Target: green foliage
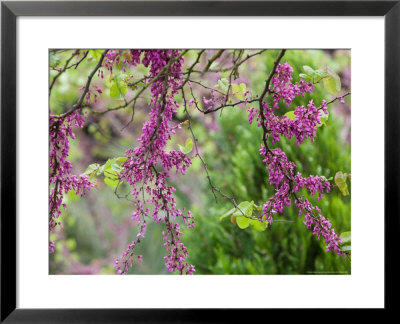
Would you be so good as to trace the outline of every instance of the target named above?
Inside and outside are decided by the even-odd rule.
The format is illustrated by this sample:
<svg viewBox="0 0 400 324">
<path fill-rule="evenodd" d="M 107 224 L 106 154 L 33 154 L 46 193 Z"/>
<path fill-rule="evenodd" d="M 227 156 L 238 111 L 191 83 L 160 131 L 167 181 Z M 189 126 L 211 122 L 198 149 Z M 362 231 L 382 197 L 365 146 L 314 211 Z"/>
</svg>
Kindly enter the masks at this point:
<svg viewBox="0 0 400 324">
<path fill-rule="evenodd" d="M 95 164 L 90 164 L 87 168 L 83 174 L 89 176 L 89 180 L 92 181 L 95 176 L 98 175 L 99 169 L 100 169 L 100 165 L 97 163 L 93 163 Z"/>
<path fill-rule="evenodd" d="M 335 178 L 335 182 L 337 186 L 343 195 L 345 196 L 349 195 L 349 193 L 346 181 L 347 179 L 347 174 L 342 172 L 343 171 L 340 171 L 336 173 Z"/>
<path fill-rule="evenodd" d="M 257 220 L 250 220 L 250 223 L 253 229 L 261 232 L 266 230 L 268 226 L 268 223 L 264 222 L 261 222 Z"/>
<path fill-rule="evenodd" d="M 218 84 L 214 86 L 216 87 L 220 87 L 221 91 L 226 92 L 228 89 L 229 84 L 229 80 L 225 78 L 221 78 L 223 79 L 218 80 Z"/>
<path fill-rule="evenodd" d="M 322 80 L 325 88 L 328 92 L 332 94 L 336 94 L 340 92 L 341 88 L 341 81 L 339 76 L 328 66 L 325 71 L 319 69 L 317 70 L 312 69 L 310 66 L 304 65 L 303 69 L 305 73 L 300 73 L 298 76 L 309 82 L 316 83 L 320 82 Z"/>
<path fill-rule="evenodd" d="M 119 174 L 123 169 L 122 164 L 128 159 L 125 157 L 117 157 L 106 160 L 108 161 L 103 165 L 97 164 L 99 163 L 90 164 L 87 168 L 84 174 L 89 176 L 89 179 L 92 181 L 94 177 L 103 174 L 104 176 L 104 183 L 113 189 L 115 189 L 121 182 L 119 178 Z"/>
<path fill-rule="evenodd" d="M 264 222 L 259 221 L 254 215 L 253 217 L 253 211 L 259 211 L 263 208 L 254 204 L 254 201 L 249 202 L 245 201 L 239 204 L 237 208 L 232 209 L 227 212 L 219 218 L 221 220 L 231 215 L 231 222 L 236 225 L 241 229 L 249 228 L 250 224 L 253 230 L 259 231 L 263 231 L 267 228 L 268 224 Z"/>
<path fill-rule="evenodd" d="M 340 234 L 340 239 L 341 237 L 342 241 L 340 245 L 342 250 L 345 251 L 351 251 L 351 233 L 350 231 L 348 232 L 344 232 Z"/>
<path fill-rule="evenodd" d="M 233 83 L 232 86 L 232 92 L 235 97 L 240 100 L 244 100 L 245 99 L 244 95 L 247 90 L 246 84 L 242 83 L 241 84 L 237 84 Z"/>
<path fill-rule="evenodd" d="M 193 142 L 192 138 L 188 137 L 185 143 L 185 146 L 183 146 L 179 144 L 178 145 L 181 152 L 185 154 L 189 154 L 192 151 L 193 147 Z"/>
<path fill-rule="evenodd" d="M 303 69 L 306 74 L 307 75 L 314 76 L 315 72 L 314 69 L 313 69 L 310 67 L 306 65 L 302 67 L 304 68 Z"/>
<path fill-rule="evenodd" d="M 309 82 L 316 83 L 320 82 L 321 80 L 326 78 L 328 75 L 328 73 L 324 71 L 319 69 L 317 70 L 315 70 L 308 66 L 303 66 L 303 69 L 305 73 L 300 73 L 299 76 L 300 77 L 305 80 Z"/>
<path fill-rule="evenodd" d="M 116 74 L 112 79 L 109 85 L 110 89 L 110 94 L 111 98 L 116 99 L 123 99 L 126 93 L 128 88 L 126 80 L 128 76 L 123 73 L 119 73 L 121 74 Z"/>
<path fill-rule="evenodd" d="M 238 226 L 240 229 L 244 229 L 248 227 L 250 224 L 250 219 L 248 217 L 242 216 L 236 216 L 236 222 Z"/>
<path fill-rule="evenodd" d="M 248 202 L 249 201 L 244 201 L 239 204 L 237 210 L 232 214 L 235 216 L 242 216 L 243 214 L 249 217 L 253 216 L 252 215 L 254 205 L 254 201 Z"/>
<path fill-rule="evenodd" d="M 320 111 L 320 118 L 321 124 L 317 124 L 317 128 L 323 126 L 321 125 L 326 125 L 327 122 L 329 117 L 329 112 L 325 114 L 323 111 Z"/>
<path fill-rule="evenodd" d="M 326 90 L 332 94 L 337 94 L 340 92 L 341 88 L 341 82 L 340 78 L 334 71 L 329 68 L 327 70 L 328 77 L 324 78 L 323 81 L 324 85 Z"/>
<path fill-rule="evenodd" d="M 88 53 L 89 59 L 93 58 L 97 63 L 99 61 L 101 56 L 103 52 L 102 48 L 101 50 L 97 49 L 98 50 L 89 50 L 89 55 Z"/>
</svg>

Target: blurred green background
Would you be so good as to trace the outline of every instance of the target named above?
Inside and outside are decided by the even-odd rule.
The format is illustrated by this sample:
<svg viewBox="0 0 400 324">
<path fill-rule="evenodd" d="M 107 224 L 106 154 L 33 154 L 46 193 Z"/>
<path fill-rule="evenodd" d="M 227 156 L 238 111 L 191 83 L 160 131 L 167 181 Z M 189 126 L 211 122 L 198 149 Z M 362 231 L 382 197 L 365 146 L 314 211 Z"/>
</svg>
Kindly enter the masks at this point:
<svg viewBox="0 0 400 324">
<path fill-rule="evenodd" d="M 192 163 L 185 176 L 172 173 L 170 181 L 177 188 L 175 195 L 178 207 L 190 209 L 196 220 L 195 228 L 184 231 L 183 240 L 189 252 L 188 261 L 196 266 L 196 274 L 351 274 L 351 259 L 338 256 L 331 252 L 326 253 L 323 240 L 319 240 L 306 228 L 295 207 L 286 208 L 284 213 L 275 218 L 283 221 L 273 223 L 272 227 L 263 232 L 257 232 L 249 228 L 243 230 L 232 224 L 228 217 L 220 221 L 219 217 L 232 208 L 231 203 L 220 197 L 215 201 L 200 161 L 191 151 Z M 67 208 L 62 215 L 63 230 L 50 234 L 56 243 L 56 253 L 50 255 L 50 274 L 115 274 L 112 264 L 114 258 L 119 257 L 139 231 L 130 218 L 133 211 L 132 203 L 116 197 L 112 189 L 99 178 L 95 186 L 86 197 L 81 198 L 70 192 L 65 197 Z M 252 200 L 260 206 L 275 192 L 268 182 L 267 171 L 260 155 L 261 131 L 255 124 L 248 125 L 246 106 L 224 109 L 213 114 L 205 115 L 192 108 L 193 129 L 198 139 L 200 151 L 206 162 L 214 184 L 239 202 Z M 133 112 L 130 107 L 101 115 L 102 110 L 119 105 L 123 100 L 111 98 L 104 82 L 109 77 L 93 79 L 93 84 L 105 90 L 92 109 L 84 108 L 87 115 L 84 129 L 75 129 L 76 139 L 71 141 L 70 159 L 73 165 L 73 174 L 82 174 L 90 163 L 104 164 L 108 158 L 123 156 L 126 149 L 137 145 L 136 140 L 147 117 L 149 95 L 145 93 L 135 108 L 133 122 L 130 122 Z M 307 140 L 297 147 L 294 140 L 283 139 L 275 145 L 283 150 L 305 176 L 316 174 L 331 178 L 338 170 L 351 174 L 350 118 L 350 95 L 343 105 L 338 101 L 329 106 L 329 119 L 326 125 L 318 128 L 315 142 Z M 315 69 L 329 67 L 340 75 L 343 93 L 350 91 L 351 62 L 349 50 L 288 50 L 281 62 L 287 61 L 294 69 L 293 77 L 296 82 L 305 64 Z M 51 114 L 61 114 L 75 103 L 80 93 L 79 87 L 85 84 L 87 76 L 97 63 L 95 55 L 90 55 L 75 69 L 70 69 L 58 78 L 50 98 Z M 166 254 L 161 235 L 163 225 L 149 222 L 146 236 L 137 247 L 137 254 L 143 254 L 143 262 L 130 269 L 128 274 L 167 274 L 162 257 Z M 234 83 L 244 82 L 254 95 L 260 94 L 279 50 L 269 50 L 249 60 L 239 68 L 239 77 Z M 344 197 L 336 187 L 320 201 L 310 198 L 319 207 L 338 233 L 351 230 L 351 195 Z M 282 104 L 280 115 L 313 99 L 317 106 L 325 99 L 329 102 L 334 96 L 327 93 L 321 84 L 316 84 L 313 94 L 294 99 L 289 108 Z M 55 69 L 64 65 L 72 50 L 50 52 L 50 81 L 56 73 Z M 167 148 L 178 149 L 178 144 L 184 145 L 191 132 L 184 125 L 172 139 Z M 201 77 L 193 76 L 211 87 L 228 74 L 211 72 Z M 141 65 L 124 73 L 133 75 L 133 82 L 149 71 Z M 185 67 L 190 66 L 197 57 L 194 49 L 185 55 Z M 209 91 L 192 84 L 196 97 L 209 96 Z M 220 65 L 230 66 L 230 50 L 220 58 Z M 182 107 L 173 121 L 177 124 L 187 119 Z M 200 63 L 200 68 L 216 52 L 208 49 Z M 125 96 L 128 100 L 137 90 L 129 89 Z M 130 188 L 123 183 L 120 191 L 127 194 Z M 176 99 L 180 103 L 183 99 L 177 94 Z"/>
</svg>

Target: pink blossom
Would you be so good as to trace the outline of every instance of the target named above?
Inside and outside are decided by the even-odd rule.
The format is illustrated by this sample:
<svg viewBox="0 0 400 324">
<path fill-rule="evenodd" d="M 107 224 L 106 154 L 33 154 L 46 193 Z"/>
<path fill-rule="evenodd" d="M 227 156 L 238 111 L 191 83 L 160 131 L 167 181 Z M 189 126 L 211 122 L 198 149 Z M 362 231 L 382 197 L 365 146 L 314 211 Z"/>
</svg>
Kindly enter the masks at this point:
<svg viewBox="0 0 400 324">
<path fill-rule="evenodd" d="M 51 126 L 49 134 L 50 138 L 49 153 L 50 151 L 49 162 L 50 169 L 49 180 L 50 185 L 49 206 L 49 228 L 50 232 L 54 231 L 57 225 L 62 226 L 58 219 L 61 214 L 61 205 L 65 209 L 66 205 L 62 203 L 64 195 L 73 189 L 78 195 L 82 196 L 93 187 L 93 183 L 84 175 L 77 176 L 75 175 L 70 175 L 72 168 L 72 164 L 67 158 L 69 155 L 69 138 L 76 138 L 71 128 L 76 127 L 83 128 L 84 118 L 76 111 L 62 118 L 51 116 L 49 122 Z M 50 242 L 50 252 L 54 253 L 54 242 Z"/>
<path fill-rule="evenodd" d="M 303 196 L 297 196 L 301 189 L 306 189 L 312 196 L 318 193 L 318 200 L 322 199 L 323 194 L 330 192 L 330 183 L 323 177 L 311 175 L 305 178 L 299 171 L 295 175 L 296 164 L 288 160 L 285 153 L 278 148 L 272 149 L 262 146 L 259 153 L 264 157 L 263 161 L 266 165 L 269 175 L 269 183 L 275 187 L 275 194 L 263 205 L 261 221 L 266 221 L 271 225 L 275 214 L 283 212 L 286 206 L 290 206 L 293 198 L 299 210 L 299 216 L 306 214 L 304 223 L 308 229 L 312 229 L 314 235 L 323 237 L 327 245 L 327 251 L 332 251 L 340 255 L 347 255 L 339 249 L 340 238 L 331 227 L 331 222 L 321 215 L 321 211 L 318 207 L 314 206 Z M 283 99 L 288 107 L 296 96 L 302 96 L 306 93 L 311 93 L 314 89 L 313 85 L 302 80 L 298 83 L 291 83 L 293 70 L 289 64 L 285 63 L 277 66 L 275 75 L 272 77 L 269 91 L 273 99 L 273 108 L 269 107 L 265 99 L 262 103 L 263 118 L 257 117 L 258 126 L 264 125 L 266 140 L 271 136 L 273 144 L 279 141 L 281 136 L 289 138 L 296 137 L 296 144 L 299 145 L 306 139 L 314 140 L 317 130 L 317 125 L 321 124 L 319 112 L 312 99 L 308 102 L 307 107 L 299 106 L 294 109 L 294 118 L 286 116 L 278 116 L 274 114 L 279 107 L 279 101 Z M 253 108 L 249 108 L 249 124 L 256 114 Z M 322 100 L 321 107 L 324 113 L 328 113 L 326 100 Z M 342 96 L 339 101 L 344 101 Z"/>
<path fill-rule="evenodd" d="M 176 201 L 173 195 L 176 189 L 166 183 L 169 173 L 173 168 L 178 172 L 185 174 L 186 169 L 191 165 L 191 161 L 183 152 L 174 150 L 166 151 L 165 147 L 172 134 L 172 128 L 170 124 L 179 105 L 173 98 L 182 82 L 181 66 L 184 58 L 177 59 L 181 52 L 170 50 L 147 50 L 141 51 L 131 50 L 129 64 L 139 64 L 141 55 L 143 55 L 141 63 L 150 69 L 150 75 L 153 79 L 163 71 L 169 74 L 168 79 L 161 77 L 151 83 L 151 94 L 149 120 L 142 126 L 142 133 L 138 140 L 139 145 L 132 149 L 127 150 L 125 156 L 127 158 L 120 178 L 130 184 L 132 188 L 132 196 L 136 200 L 138 208 L 132 215 L 132 219 L 143 225 L 136 239 L 137 244 L 145 235 L 146 222 L 148 217 L 153 218 L 156 223 L 164 223 L 166 228 L 166 234 L 164 234 L 164 245 L 167 249 L 168 253 L 165 258 L 165 265 L 169 271 L 177 271 L 181 274 L 190 274 L 194 273 L 194 267 L 184 262 L 187 257 L 187 250 L 180 238 L 182 233 L 176 221 L 180 218 L 191 228 L 194 224 L 192 220 L 193 216 L 189 211 L 185 217 L 182 212 L 176 205 Z M 127 247 L 122 257 L 116 265 L 117 273 L 125 274 L 132 263 L 130 261 L 134 254 L 135 245 Z M 151 203 L 153 209 L 150 216 L 150 209 L 144 206 Z M 143 190 L 148 195 L 144 201 Z M 156 167 L 161 168 L 158 172 Z"/>
</svg>

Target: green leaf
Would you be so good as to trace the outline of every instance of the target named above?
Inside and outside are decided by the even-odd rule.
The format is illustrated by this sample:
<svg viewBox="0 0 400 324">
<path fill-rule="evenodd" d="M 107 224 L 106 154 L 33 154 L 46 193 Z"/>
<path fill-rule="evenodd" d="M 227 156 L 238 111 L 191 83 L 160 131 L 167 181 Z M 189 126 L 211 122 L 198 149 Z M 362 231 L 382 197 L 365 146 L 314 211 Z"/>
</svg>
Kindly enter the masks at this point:
<svg viewBox="0 0 400 324">
<path fill-rule="evenodd" d="M 242 212 L 246 215 L 250 217 L 252 214 L 254 205 L 254 201 L 250 202 L 246 201 L 242 202 L 238 205 L 238 210 L 234 212 L 233 216 L 243 216 Z"/>
<path fill-rule="evenodd" d="M 112 160 L 114 159 L 108 159 L 106 162 L 101 168 L 103 172 L 105 171 L 109 171 L 111 169 L 111 165 L 113 161 Z"/>
<path fill-rule="evenodd" d="M 99 61 L 101 56 L 103 52 L 103 50 L 89 50 L 89 56 L 91 57 L 97 61 Z"/>
<path fill-rule="evenodd" d="M 127 86 L 125 82 L 121 82 L 117 85 L 119 86 L 119 90 L 121 94 L 122 95 L 124 96 L 126 94 L 127 90 Z"/>
<path fill-rule="evenodd" d="M 218 80 L 218 85 L 215 86 L 219 86 L 222 91 L 226 92 L 228 90 L 229 82 L 226 78 L 225 78 Z"/>
<path fill-rule="evenodd" d="M 126 157 L 119 157 L 115 158 L 112 158 L 107 160 L 107 161 L 104 165 L 100 167 L 98 172 L 103 173 L 105 177 L 104 182 L 109 186 L 114 189 L 116 188 L 120 181 L 119 179 L 119 175 L 123 168 L 120 164 L 122 164 L 125 159 L 126 161 Z"/>
<path fill-rule="evenodd" d="M 116 82 L 112 82 L 112 85 L 110 89 L 110 96 L 113 98 L 120 98 L 120 92 L 118 86 Z"/>
<path fill-rule="evenodd" d="M 319 70 L 315 70 L 314 73 L 316 76 L 325 77 L 329 74 L 325 71 L 318 69 Z"/>
<path fill-rule="evenodd" d="M 261 222 L 257 220 L 250 220 L 250 223 L 253 229 L 257 231 L 265 231 L 268 226 L 268 223 L 266 222 Z"/>
<path fill-rule="evenodd" d="M 337 84 L 335 79 L 330 77 L 323 79 L 323 83 L 325 88 L 329 93 L 333 94 L 337 94 L 340 90 L 337 90 Z"/>
<path fill-rule="evenodd" d="M 183 146 L 179 144 L 178 145 L 178 146 L 181 152 L 185 154 L 184 151 L 185 153 L 186 148 Z"/>
<path fill-rule="evenodd" d="M 308 75 L 313 76 L 315 72 L 310 66 L 305 65 L 304 67 L 303 65 L 303 68 L 304 72 Z"/>
<path fill-rule="evenodd" d="M 290 119 L 295 120 L 297 116 L 294 114 L 294 111 L 290 111 L 286 113 L 285 112 L 285 116 L 286 116 Z"/>
<path fill-rule="evenodd" d="M 94 176 L 95 176 L 97 172 L 100 167 L 101 166 L 97 163 L 93 163 L 95 164 L 90 164 L 87 168 L 83 174 L 89 176 L 89 180 L 92 180 Z"/>
<path fill-rule="evenodd" d="M 103 174 L 107 177 L 113 176 L 118 178 L 119 174 L 123 169 L 121 165 L 126 158 L 124 157 L 119 157 L 115 158 L 112 158 L 107 160 L 107 161 L 104 165 L 100 167 L 97 173 L 98 174 L 105 173 Z"/>
<path fill-rule="evenodd" d="M 326 123 L 329 117 L 329 113 L 326 114 L 322 111 L 318 112 L 320 113 L 320 118 L 321 124 L 317 124 L 317 127 L 321 127 L 322 125 L 326 125 Z"/>
<path fill-rule="evenodd" d="M 340 92 L 341 88 L 341 84 L 340 77 L 332 70 L 328 67 L 327 72 L 327 77 L 323 79 L 323 83 L 326 90 L 332 94 L 336 94 Z"/>
<path fill-rule="evenodd" d="M 120 167 L 117 163 L 112 163 L 111 165 L 111 169 L 115 171 L 119 174 L 122 170 L 124 168 Z"/>
<path fill-rule="evenodd" d="M 97 172 L 97 175 L 99 175 L 103 173 L 104 171 L 104 169 L 105 165 L 101 165 L 103 166 L 100 166 Z"/>
<path fill-rule="evenodd" d="M 126 157 L 119 157 L 115 158 L 117 163 L 123 164 L 123 163 L 127 161 L 128 158 Z"/>
<path fill-rule="evenodd" d="M 336 173 L 335 178 L 335 182 L 342 194 L 345 196 L 349 195 L 349 193 L 346 181 L 347 177 L 348 176 L 341 171 L 340 171 Z"/>
<path fill-rule="evenodd" d="M 309 75 L 302 73 L 298 75 L 300 76 L 299 77 L 303 79 L 308 82 L 312 82 L 313 81 L 313 77 Z"/>
<path fill-rule="evenodd" d="M 351 251 L 351 245 L 345 245 L 341 247 L 341 250 L 344 251 Z"/>
<path fill-rule="evenodd" d="M 85 175 L 89 175 L 96 171 L 97 171 L 97 169 L 101 166 L 97 163 L 93 163 L 95 164 L 90 164 L 87 168 L 83 174 Z"/>
<path fill-rule="evenodd" d="M 115 99 L 122 99 L 125 94 L 126 94 L 127 90 L 127 85 L 125 81 L 120 79 L 120 75 L 119 77 L 114 77 L 112 81 L 111 82 L 110 92 L 110 96 Z"/>
<path fill-rule="evenodd" d="M 322 70 L 315 70 L 314 77 L 314 82 L 318 82 L 322 79 L 323 79 L 328 76 L 327 72 L 326 72 Z"/>
<path fill-rule="evenodd" d="M 244 94 L 247 89 L 246 90 L 246 85 L 243 83 L 239 84 L 241 85 L 236 84 L 232 84 L 232 92 L 235 97 L 241 101 L 245 99 Z"/>
<path fill-rule="evenodd" d="M 107 185 L 113 189 L 115 189 L 119 183 L 119 179 L 113 179 L 109 177 L 105 177 L 104 180 L 104 181 Z"/>
<path fill-rule="evenodd" d="M 219 218 L 220 221 L 225 218 L 229 216 L 234 213 L 234 212 L 236 209 L 237 208 L 233 208 L 221 216 Z"/>
<path fill-rule="evenodd" d="M 239 97 L 238 96 L 240 93 L 240 88 L 238 84 L 232 84 L 232 92 L 235 97 Z M 238 98 L 239 100 L 241 99 L 239 98 Z"/>
<path fill-rule="evenodd" d="M 351 231 L 347 231 L 349 232 L 344 232 L 340 234 L 340 238 L 342 239 L 341 245 L 342 243 L 343 245 L 351 243 Z"/>
<path fill-rule="evenodd" d="M 103 173 L 105 177 L 111 177 L 113 179 L 117 179 L 118 177 L 118 173 L 110 168 L 106 170 L 105 169 Z"/>
<path fill-rule="evenodd" d="M 185 146 L 187 150 L 187 153 L 186 154 L 191 152 L 193 148 L 193 142 L 192 138 L 188 138 L 185 143 Z"/>
<path fill-rule="evenodd" d="M 238 216 L 236 219 L 237 224 L 239 228 L 244 229 L 248 227 L 250 223 L 250 219 L 246 217 L 242 216 Z"/>
<path fill-rule="evenodd" d="M 193 148 L 193 142 L 192 138 L 189 137 L 186 141 L 184 146 L 178 144 L 179 148 L 180 149 L 182 153 L 187 154 L 191 152 Z"/>
</svg>

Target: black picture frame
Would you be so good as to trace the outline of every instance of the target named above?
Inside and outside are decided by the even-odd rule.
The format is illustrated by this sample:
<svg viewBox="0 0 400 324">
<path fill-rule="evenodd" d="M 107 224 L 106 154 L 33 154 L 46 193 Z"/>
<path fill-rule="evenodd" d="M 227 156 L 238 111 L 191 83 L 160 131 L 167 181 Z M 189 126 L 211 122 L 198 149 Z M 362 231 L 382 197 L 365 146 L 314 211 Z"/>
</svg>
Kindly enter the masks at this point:
<svg viewBox="0 0 400 324">
<path fill-rule="evenodd" d="M 17 39 L 16 20 L 18 16 L 384 16 L 385 20 L 385 182 L 385 309 L 394 309 L 397 305 L 394 294 L 399 281 L 396 269 L 392 264 L 397 257 L 398 252 L 396 240 L 399 236 L 400 194 L 400 175 L 399 171 L 400 137 L 400 0 L 394 1 L 131 1 L 127 2 L 111 1 L 98 2 L 20 1 L 16 2 L 8 1 L 1 2 L 1 199 L 1 322 L 10 323 L 91 323 L 166 322 L 222 322 L 231 321 L 238 315 L 238 310 L 214 310 L 211 315 L 209 310 L 167 309 L 158 310 L 150 309 L 20 309 L 16 308 L 16 238 L 16 160 L 16 64 L 17 54 L 16 43 Z"/>
</svg>

